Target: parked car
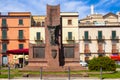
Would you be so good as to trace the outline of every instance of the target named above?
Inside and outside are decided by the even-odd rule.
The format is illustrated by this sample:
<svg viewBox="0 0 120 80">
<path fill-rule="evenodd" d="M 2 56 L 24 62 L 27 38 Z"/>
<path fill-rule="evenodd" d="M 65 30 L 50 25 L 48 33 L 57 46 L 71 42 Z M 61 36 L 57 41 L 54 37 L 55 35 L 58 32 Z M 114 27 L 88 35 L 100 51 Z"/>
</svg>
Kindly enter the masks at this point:
<svg viewBox="0 0 120 80">
<path fill-rule="evenodd" d="M 116 61 L 116 63 L 115 61 L 116 65 L 120 65 L 120 61 Z"/>
<path fill-rule="evenodd" d="M 80 60 L 80 64 L 84 67 L 88 66 L 87 62 Z"/>
</svg>

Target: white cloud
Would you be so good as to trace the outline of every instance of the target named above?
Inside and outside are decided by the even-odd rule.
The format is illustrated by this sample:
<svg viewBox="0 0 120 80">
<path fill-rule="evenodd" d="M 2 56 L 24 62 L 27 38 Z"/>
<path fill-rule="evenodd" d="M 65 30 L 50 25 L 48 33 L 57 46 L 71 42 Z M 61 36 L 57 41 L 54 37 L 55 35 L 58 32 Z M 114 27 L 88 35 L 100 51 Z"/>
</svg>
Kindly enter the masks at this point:
<svg viewBox="0 0 120 80">
<path fill-rule="evenodd" d="M 82 18 L 89 14 L 90 10 L 88 5 L 85 4 L 85 0 L 84 2 L 80 1 L 72 1 L 70 2 L 66 2 L 61 4 L 61 11 L 64 12 L 79 12 L 79 18 Z"/>
<path fill-rule="evenodd" d="M 21 0 L 22 1 L 16 0 L 12 1 L 10 0 L 6 0 L 6 2 L 2 0 L 1 2 L 0 0 L 0 8 L 1 12 L 6 12 L 21 11 L 28 11 L 32 12 L 33 16 L 34 14 L 45 15 L 46 13 L 46 5 L 48 4 L 53 5 L 60 4 L 61 6 L 61 13 L 62 11 L 67 12 L 79 12 L 80 14 L 80 19 L 81 17 L 86 15 L 87 12 L 88 14 L 88 6 L 84 4 L 85 2 L 80 1 L 76 1 L 62 0 L 31 0 L 27 1 Z"/>
<path fill-rule="evenodd" d="M 79 18 L 82 18 L 90 14 L 90 6 L 89 2 L 88 4 L 89 0 L 84 1 L 86 0 L 15 0 L 13 1 L 9 0 L 3 1 L 5 0 L 0 0 L 0 11 L 2 12 L 6 12 L 21 11 L 28 11 L 32 12 L 33 15 L 46 15 L 46 4 L 54 5 L 59 4 L 61 5 L 61 12 L 79 12 Z M 104 7 L 104 6 L 112 4 L 116 2 L 118 0 L 110 0 L 112 1 L 106 0 L 98 0 L 100 1 L 96 4 L 95 5 L 95 11 L 98 13 L 106 13 L 106 9 L 105 11 L 103 7 Z M 101 5 L 102 7 L 100 10 Z"/>
</svg>

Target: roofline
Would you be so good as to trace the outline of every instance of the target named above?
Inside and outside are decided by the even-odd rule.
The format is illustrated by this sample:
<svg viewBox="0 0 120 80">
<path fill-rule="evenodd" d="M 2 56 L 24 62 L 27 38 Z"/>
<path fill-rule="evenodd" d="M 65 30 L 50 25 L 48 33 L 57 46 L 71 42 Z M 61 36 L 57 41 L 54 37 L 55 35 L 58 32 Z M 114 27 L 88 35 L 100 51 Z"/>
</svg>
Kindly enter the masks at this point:
<svg viewBox="0 0 120 80">
<path fill-rule="evenodd" d="M 62 13 L 79 13 L 77 12 L 59 12 Z"/>
<path fill-rule="evenodd" d="M 45 16 L 46 18 L 46 15 L 30 15 L 33 16 Z"/>
</svg>

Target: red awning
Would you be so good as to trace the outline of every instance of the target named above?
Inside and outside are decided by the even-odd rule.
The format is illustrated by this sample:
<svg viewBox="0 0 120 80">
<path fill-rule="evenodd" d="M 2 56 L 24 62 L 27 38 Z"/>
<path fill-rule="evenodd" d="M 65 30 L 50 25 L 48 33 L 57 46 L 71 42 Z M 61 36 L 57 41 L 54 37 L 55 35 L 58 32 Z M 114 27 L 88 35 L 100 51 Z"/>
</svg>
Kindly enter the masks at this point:
<svg viewBox="0 0 120 80">
<path fill-rule="evenodd" d="M 115 60 L 120 61 L 120 56 L 118 55 L 114 55 L 110 56 L 111 58 L 111 59 Z"/>
<path fill-rule="evenodd" d="M 7 53 L 20 54 L 24 54 L 22 53 L 27 54 L 28 54 L 29 50 L 27 49 L 17 49 L 13 50 L 7 50 Z"/>
</svg>

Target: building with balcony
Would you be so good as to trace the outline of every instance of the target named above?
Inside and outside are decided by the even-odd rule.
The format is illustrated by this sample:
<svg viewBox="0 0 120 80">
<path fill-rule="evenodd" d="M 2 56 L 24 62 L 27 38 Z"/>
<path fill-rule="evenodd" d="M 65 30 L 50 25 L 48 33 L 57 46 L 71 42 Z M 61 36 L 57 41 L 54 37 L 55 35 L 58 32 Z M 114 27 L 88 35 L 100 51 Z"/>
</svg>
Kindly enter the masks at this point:
<svg viewBox="0 0 120 80">
<path fill-rule="evenodd" d="M 86 61 L 93 58 L 93 57 L 104 56 L 118 55 L 120 52 L 120 45 L 119 41 L 120 35 L 120 25 L 119 18 L 120 14 L 117 14 L 109 13 L 104 15 L 100 14 L 92 14 L 88 16 L 87 17 L 80 20 L 79 21 L 79 36 L 80 48 L 79 46 L 80 50 L 80 59 L 84 61 Z"/>
<path fill-rule="evenodd" d="M 0 25 L 1 23 L 0 27 L 1 31 L 0 29 L 0 47 L 1 45 L 0 49 L 1 59 L 2 64 L 8 64 L 8 63 L 10 64 L 19 63 L 23 57 L 22 55 L 20 56 L 17 54 L 8 53 L 7 51 L 9 50 L 22 49 L 28 48 L 29 40 L 29 33 L 30 21 L 30 17 L 31 13 L 29 12 L 9 12 L 6 14 L 1 14 L 0 17 Z"/>
<path fill-rule="evenodd" d="M 45 17 L 47 16 L 39 16 L 35 15 L 37 16 L 34 15 L 32 16 L 31 17 L 31 22 L 30 33 L 29 37 L 30 35 L 30 43 L 35 44 L 40 44 L 45 43 Z"/>
</svg>

